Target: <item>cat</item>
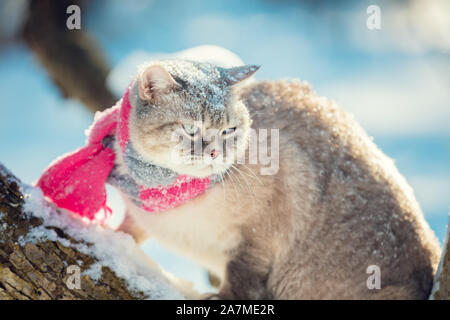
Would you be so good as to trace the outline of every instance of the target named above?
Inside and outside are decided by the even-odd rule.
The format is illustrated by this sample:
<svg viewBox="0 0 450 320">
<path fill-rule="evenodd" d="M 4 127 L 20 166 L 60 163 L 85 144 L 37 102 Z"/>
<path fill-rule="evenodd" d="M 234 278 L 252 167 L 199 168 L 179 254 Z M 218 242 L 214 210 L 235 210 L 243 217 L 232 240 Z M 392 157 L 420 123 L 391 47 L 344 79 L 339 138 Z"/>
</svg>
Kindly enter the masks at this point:
<svg viewBox="0 0 450 320">
<path fill-rule="evenodd" d="M 212 184 L 205 192 L 174 208 L 159 213 L 149 213 L 139 207 L 124 193 L 127 210 L 125 219 L 119 230 L 130 233 L 139 243 L 152 236 L 170 249 L 199 263 L 219 277 L 221 284 L 217 294 L 207 295 L 213 299 L 426 299 L 429 295 L 440 255 L 439 243 L 425 220 L 411 188 L 397 170 L 392 160 L 382 153 L 353 118 L 328 99 L 316 95 L 309 86 L 296 80 L 270 81 L 247 81 L 257 69 L 256 65 L 224 69 L 210 64 L 178 60 L 152 61 L 142 67 L 130 88 L 130 101 L 133 106 L 131 117 L 130 140 L 135 150 L 143 160 L 173 172 L 199 178 L 211 177 Z M 217 129 L 222 140 L 235 139 L 234 151 L 245 150 L 248 157 L 251 130 L 279 128 L 278 142 L 269 136 L 265 142 L 279 144 L 279 170 L 273 174 L 261 174 L 262 164 L 236 163 L 234 153 L 229 159 L 222 153 L 220 162 L 213 151 L 199 154 L 192 149 L 188 152 L 191 162 L 176 161 L 187 155 L 172 151 L 178 143 L 171 138 L 175 131 L 180 131 L 194 144 L 199 141 L 205 147 L 203 133 L 209 128 Z M 378 287 L 374 288 L 369 284 L 373 265 L 380 271 Z M 116 170 L 127 175 L 127 164 L 119 156 L 116 160 Z"/>
</svg>

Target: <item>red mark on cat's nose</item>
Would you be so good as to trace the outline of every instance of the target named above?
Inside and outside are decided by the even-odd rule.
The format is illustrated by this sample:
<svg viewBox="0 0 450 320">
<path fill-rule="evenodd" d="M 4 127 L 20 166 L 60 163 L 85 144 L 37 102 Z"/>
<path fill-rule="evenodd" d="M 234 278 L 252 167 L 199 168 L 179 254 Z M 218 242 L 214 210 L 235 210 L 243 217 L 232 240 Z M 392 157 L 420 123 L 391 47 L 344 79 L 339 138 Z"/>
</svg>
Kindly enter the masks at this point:
<svg viewBox="0 0 450 320">
<path fill-rule="evenodd" d="M 218 156 L 219 152 L 215 150 L 212 150 L 210 154 L 211 158 L 214 159 Z"/>
</svg>

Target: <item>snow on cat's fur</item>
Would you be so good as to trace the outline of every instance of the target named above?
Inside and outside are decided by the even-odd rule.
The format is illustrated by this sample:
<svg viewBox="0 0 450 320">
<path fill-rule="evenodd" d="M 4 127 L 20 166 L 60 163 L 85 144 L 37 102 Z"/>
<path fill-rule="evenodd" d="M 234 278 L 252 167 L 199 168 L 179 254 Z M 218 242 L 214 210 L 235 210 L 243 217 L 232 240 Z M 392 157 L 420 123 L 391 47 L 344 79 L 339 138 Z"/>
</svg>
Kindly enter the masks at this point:
<svg viewBox="0 0 450 320">
<path fill-rule="evenodd" d="M 185 106 L 201 111 L 206 128 L 220 129 L 229 126 L 229 118 L 240 118 L 249 113 L 252 129 L 279 129 L 280 168 L 277 174 L 252 177 L 252 173 L 259 173 L 262 165 L 238 165 L 222 169 L 230 174 L 203 194 L 182 205 L 157 215 L 150 215 L 125 198 L 127 205 L 127 216 L 120 229 L 132 233 L 139 241 L 153 235 L 168 247 L 199 262 L 221 278 L 222 283 L 217 297 L 227 299 L 241 298 L 248 299 L 276 298 L 282 299 L 423 299 L 429 296 L 440 253 L 437 240 L 427 224 L 411 189 L 390 160 L 375 145 L 360 126 L 334 103 L 313 93 L 308 86 L 295 81 L 258 82 L 228 89 L 226 98 L 234 102 L 220 108 L 222 117 L 216 117 L 217 105 L 194 100 L 202 92 L 189 85 L 189 79 L 183 79 L 184 62 L 175 62 L 166 68 L 167 75 L 159 71 L 153 74 L 157 79 L 157 99 L 152 95 L 151 88 L 142 87 L 136 103 L 142 104 L 141 115 L 132 115 L 137 119 L 131 139 L 140 153 L 149 159 L 183 173 L 184 167 L 174 167 L 167 155 L 171 150 L 169 142 L 171 131 L 191 119 L 181 112 Z M 381 289 L 370 290 L 367 285 L 367 268 L 374 265 L 381 269 Z M 203 168 L 201 162 L 197 168 L 190 168 L 188 173 L 201 176 Z M 187 82 L 186 87 L 170 86 L 172 77 L 179 83 Z M 157 74 L 163 76 L 162 87 Z M 212 83 L 218 79 L 213 76 L 209 79 Z M 166 131 L 157 129 L 166 125 Z M 118 167 L 125 165 L 119 161 Z"/>
</svg>

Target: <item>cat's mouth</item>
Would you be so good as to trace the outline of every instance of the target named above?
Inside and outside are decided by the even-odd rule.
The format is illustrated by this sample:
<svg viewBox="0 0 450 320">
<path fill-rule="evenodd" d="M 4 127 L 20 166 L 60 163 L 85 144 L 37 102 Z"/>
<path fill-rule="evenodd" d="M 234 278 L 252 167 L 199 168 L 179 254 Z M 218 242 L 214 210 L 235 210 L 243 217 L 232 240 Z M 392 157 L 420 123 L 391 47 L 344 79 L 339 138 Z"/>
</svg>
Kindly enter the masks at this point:
<svg viewBox="0 0 450 320">
<path fill-rule="evenodd" d="M 180 168 L 183 173 L 186 174 L 200 178 L 208 177 L 209 176 L 219 174 L 219 175 L 225 172 L 225 171 L 231 166 L 224 163 L 200 163 L 196 162 L 198 163 L 192 163 L 184 165 L 183 168 Z"/>
</svg>

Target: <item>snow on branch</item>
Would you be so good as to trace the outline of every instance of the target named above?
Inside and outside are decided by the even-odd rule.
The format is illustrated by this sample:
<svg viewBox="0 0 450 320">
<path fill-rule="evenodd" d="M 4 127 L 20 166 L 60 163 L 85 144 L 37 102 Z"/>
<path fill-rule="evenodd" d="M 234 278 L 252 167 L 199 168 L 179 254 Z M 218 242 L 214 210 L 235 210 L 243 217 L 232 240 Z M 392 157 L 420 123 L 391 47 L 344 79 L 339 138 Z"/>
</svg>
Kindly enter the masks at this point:
<svg viewBox="0 0 450 320">
<path fill-rule="evenodd" d="M 183 299 L 184 295 L 171 284 L 157 265 L 150 260 L 135 243 L 131 236 L 97 225 L 82 221 L 66 212 L 55 207 L 44 198 L 40 190 L 23 184 L 0 164 L 0 299 Z"/>
</svg>

